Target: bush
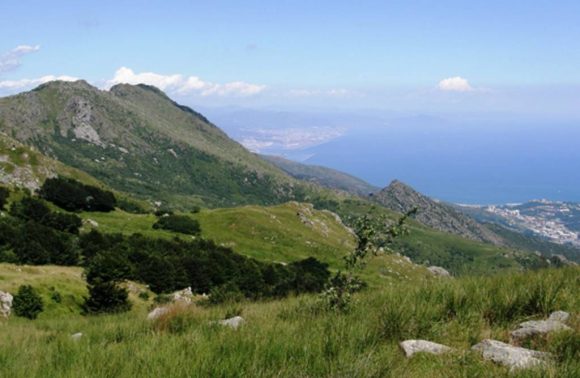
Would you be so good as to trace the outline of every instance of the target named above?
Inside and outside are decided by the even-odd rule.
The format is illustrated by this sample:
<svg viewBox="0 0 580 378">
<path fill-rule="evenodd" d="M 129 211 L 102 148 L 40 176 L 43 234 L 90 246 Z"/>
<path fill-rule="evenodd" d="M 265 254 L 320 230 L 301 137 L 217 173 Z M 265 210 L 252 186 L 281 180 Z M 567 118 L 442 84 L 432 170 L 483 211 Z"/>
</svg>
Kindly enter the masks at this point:
<svg viewBox="0 0 580 378">
<path fill-rule="evenodd" d="M 56 212 L 52 212 L 45 202 L 37 198 L 27 196 L 20 201 L 15 203 L 11 206 L 10 213 L 12 215 L 23 220 L 32 221 L 57 230 L 74 234 L 79 234 L 79 229 L 82 225 L 82 220 L 76 215 Z"/>
<path fill-rule="evenodd" d="M 18 293 L 14 296 L 13 301 L 13 309 L 14 313 L 18 316 L 23 317 L 30 319 L 37 319 L 38 314 L 42 312 L 44 307 L 42 299 L 37 293 L 33 287 L 29 285 L 23 285 L 19 287 Z"/>
<path fill-rule="evenodd" d="M 88 287 L 89 293 L 89 297 L 85 298 L 83 309 L 86 314 L 115 313 L 128 311 L 131 309 L 131 305 L 128 299 L 128 292 L 125 288 L 120 287 L 114 282 L 109 281 L 95 284 Z"/>
<path fill-rule="evenodd" d="M 68 211 L 89 211 L 108 212 L 114 210 L 117 203 L 116 199 L 113 193 L 93 186 L 83 184 L 73 179 L 60 177 L 47 179 L 39 191 L 39 195 L 43 198 Z"/>
<path fill-rule="evenodd" d="M 198 221 L 187 216 L 181 215 L 168 215 L 166 216 L 161 216 L 158 220 L 153 226 L 154 229 L 161 229 L 187 234 L 192 235 L 196 235 L 200 234 L 201 230 L 200 225 Z"/>
<path fill-rule="evenodd" d="M 75 242 L 71 235 L 66 234 L 34 222 L 29 221 L 17 229 L 16 234 L 13 241 L 14 251 L 20 263 L 39 265 L 47 264 L 66 265 L 66 266 L 77 265 L 79 260 L 79 252 Z"/>
<path fill-rule="evenodd" d="M 4 209 L 4 207 L 6 204 L 10 193 L 9 189 L 4 187 L 0 187 L 0 211 Z"/>
</svg>

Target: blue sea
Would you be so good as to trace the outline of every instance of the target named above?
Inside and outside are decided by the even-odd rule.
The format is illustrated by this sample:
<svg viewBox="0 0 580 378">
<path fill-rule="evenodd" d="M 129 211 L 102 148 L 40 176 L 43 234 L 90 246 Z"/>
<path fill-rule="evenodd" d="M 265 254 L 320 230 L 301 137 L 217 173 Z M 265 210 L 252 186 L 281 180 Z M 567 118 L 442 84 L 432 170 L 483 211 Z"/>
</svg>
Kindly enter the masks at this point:
<svg viewBox="0 0 580 378">
<path fill-rule="evenodd" d="M 541 198 L 580 202 L 580 123 L 540 124 L 532 122 L 495 122 L 491 123 L 469 122 L 442 122 L 430 118 L 393 121 L 383 126 L 350 128 L 346 134 L 327 143 L 305 150 L 306 163 L 328 166 L 357 176 L 377 186 L 383 187 L 396 178 L 430 196 L 455 203 L 476 204 L 495 204 L 521 202 Z"/>
</svg>

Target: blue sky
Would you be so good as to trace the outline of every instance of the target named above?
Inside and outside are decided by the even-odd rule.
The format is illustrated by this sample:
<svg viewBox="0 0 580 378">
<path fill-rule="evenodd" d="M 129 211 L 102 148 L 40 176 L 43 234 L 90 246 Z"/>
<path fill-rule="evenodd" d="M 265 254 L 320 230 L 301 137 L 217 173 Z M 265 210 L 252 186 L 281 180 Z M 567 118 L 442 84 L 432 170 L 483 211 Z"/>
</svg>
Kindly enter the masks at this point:
<svg viewBox="0 0 580 378">
<path fill-rule="evenodd" d="M 373 108 L 417 112 L 492 112 L 580 118 L 580 1 L 357 1 L 130 1 L 7 1 L 0 3 L 0 95 L 15 93 L 52 78 L 82 78 L 102 88 L 116 83 L 144 81 L 161 87 L 181 102 L 208 106 L 216 105 Z"/>
</svg>

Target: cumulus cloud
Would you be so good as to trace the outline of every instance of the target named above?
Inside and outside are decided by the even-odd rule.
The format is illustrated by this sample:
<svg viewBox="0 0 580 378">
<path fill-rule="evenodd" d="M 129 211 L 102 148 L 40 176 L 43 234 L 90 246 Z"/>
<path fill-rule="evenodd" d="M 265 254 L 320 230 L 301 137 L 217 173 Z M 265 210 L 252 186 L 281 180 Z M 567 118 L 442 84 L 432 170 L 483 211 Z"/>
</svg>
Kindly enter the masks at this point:
<svg viewBox="0 0 580 378">
<path fill-rule="evenodd" d="M 62 81 L 75 81 L 79 78 L 64 75 L 60 76 L 50 75 L 46 75 L 41 77 L 33 79 L 28 79 L 10 80 L 0 81 L 0 90 L 4 90 L 10 92 L 21 90 L 30 89 L 37 86 L 48 82 L 57 80 Z"/>
<path fill-rule="evenodd" d="M 438 87 L 441 91 L 454 92 L 467 92 L 472 91 L 475 89 L 469 84 L 468 80 L 459 76 L 454 76 L 456 77 L 452 77 L 444 79 L 439 82 Z"/>
<path fill-rule="evenodd" d="M 40 48 L 39 44 L 34 46 L 28 45 L 20 45 L 15 48 L 1 55 L 0 56 L 0 73 L 9 71 L 13 70 L 17 68 L 21 65 L 21 59 L 24 55 L 38 51 Z"/>
<path fill-rule="evenodd" d="M 155 86 L 164 91 L 180 95 L 197 94 L 204 96 L 218 95 L 219 96 L 237 96 L 242 97 L 255 95 L 261 93 L 266 87 L 262 85 L 248 83 L 241 81 L 236 81 L 222 84 L 205 81 L 196 76 L 190 76 L 186 77 L 180 74 L 168 75 L 164 75 L 151 72 L 135 73 L 132 69 L 125 67 L 121 67 L 115 73 L 114 77 L 106 83 L 108 87 L 118 84 L 124 83 L 129 84 L 146 84 Z"/>
</svg>

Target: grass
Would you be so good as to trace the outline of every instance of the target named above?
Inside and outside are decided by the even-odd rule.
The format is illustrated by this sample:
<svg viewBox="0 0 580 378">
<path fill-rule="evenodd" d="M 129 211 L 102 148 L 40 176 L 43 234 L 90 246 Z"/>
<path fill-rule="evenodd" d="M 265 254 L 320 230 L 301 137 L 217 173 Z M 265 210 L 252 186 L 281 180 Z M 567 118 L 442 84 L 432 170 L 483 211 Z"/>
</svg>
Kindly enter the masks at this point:
<svg viewBox="0 0 580 378">
<path fill-rule="evenodd" d="M 164 326 L 146 321 L 147 309 L 141 306 L 126 314 L 89 317 L 77 315 L 42 317 L 36 321 L 13 318 L 1 325 L 0 352 L 0 375 L 8 377 L 109 377 L 160 376 L 183 377 L 199 376 L 284 377 L 487 377 L 517 376 L 536 377 L 572 377 L 580 371 L 578 342 L 580 300 L 577 295 L 580 269 L 570 268 L 522 274 L 409 283 L 401 282 L 358 294 L 351 312 L 345 314 L 313 311 L 315 298 L 307 296 L 279 301 L 246 303 L 206 308 L 196 306 L 174 311 L 171 318 L 163 320 Z M 575 314 L 571 323 L 576 333 L 558 335 L 543 347 L 557 356 L 546 370 L 522 372 L 510 376 L 507 369 L 482 360 L 478 354 L 468 351 L 472 344 L 489 337 L 507 341 L 509 331 L 520 321 L 542 317 L 553 309 L 567 310 Z M 456 348 L 456 352 L 442 356 L 419 355 L 407 360 L 398 346 L 399 341 L 409 337 L 424 338 Z M 237 330 L 222 327 L 212 322 L 239 311 L 247 323 Z M 511 310 L 498 310 L 499 317 L 494 320 L 485 314 L 494 308 Z M 78 342 L 71 341 L 70 334 L 83 331 L 84 337 Z"/>
</svg>

